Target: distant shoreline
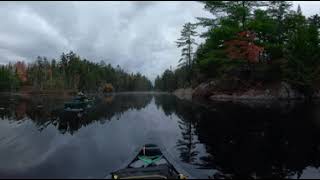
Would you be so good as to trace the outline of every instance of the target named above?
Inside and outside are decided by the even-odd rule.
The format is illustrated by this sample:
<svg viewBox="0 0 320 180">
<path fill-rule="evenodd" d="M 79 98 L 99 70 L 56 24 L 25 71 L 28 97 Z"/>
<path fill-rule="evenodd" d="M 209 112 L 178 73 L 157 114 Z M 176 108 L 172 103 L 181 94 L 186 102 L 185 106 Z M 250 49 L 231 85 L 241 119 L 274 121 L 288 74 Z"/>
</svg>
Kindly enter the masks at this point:
<svg viewBox="0 0 320 180">
<path fill-rule="evenodd" d="M 8 92 L 9 91 L 0 92 L 0 95 L 62 95 L 60 94 L 69 95 L 73 95 L 77 93 L 77 91 L 70 90 L 62 91 L 61 90 L 55 91 L 51 90 L 49 91 L 31 91 L 33 92 L 28 91 L 24 91 Z M 84 94 L 93 95 L 111 95 L 128 94 L 172 94 L 168 92 L 149 91 L 124 91 L 122 92 L 103 93 L 86 93 Z"/>
</svg>

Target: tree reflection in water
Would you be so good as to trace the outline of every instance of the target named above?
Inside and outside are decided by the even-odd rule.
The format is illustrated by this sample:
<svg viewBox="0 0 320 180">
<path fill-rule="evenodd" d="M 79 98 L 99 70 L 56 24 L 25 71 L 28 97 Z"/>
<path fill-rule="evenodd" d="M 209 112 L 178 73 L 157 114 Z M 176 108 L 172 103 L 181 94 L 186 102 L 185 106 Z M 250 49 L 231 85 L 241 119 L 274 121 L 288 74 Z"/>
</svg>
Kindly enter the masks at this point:
<svg viewBox="0 0 320 180">
<path fill-rule="evenodd" d="M 319 105 L 313 104 L 298 103 L 288 106 L 262 106 L 256 107 L 239 104 L 225 103 L 213 103 L 210 106 L 204 107 L 170 97 L 157 97 L 156 104 L 163 109 L 166 114 L 176 114 L 181 120 L 181 127 L 182 139 L 177 142 L 178 149 L 180 150 L 181 160 L 192 164 L 198 156 L 199 160 L 199 167 L 217 170 L 216 173 L 212 174 L 212 178 L 303 178 L 304 170 L 309 167 L 319 168 L 320 162 L 320 135 L 319 126 L 315 123 L 319 117 Z M 204 144 L 206 155 L 200 154 L 194 149 L 197 143 Z M 199 138 L 199 142 L 194 141 L 195 137 Z"/>
<path fill-rule="evenodd" d="M 213 103 L 205 107 L 167 95 L 157 95 L 145 94 L 105 96 L 98 97 L 93 108 L 82 114 L 72 113 L 63 113 L 63 103 L 67 100 L 63 98 L 41 96 L 27 97 L 0 97 L 0 107 L 5 107 L 0 109 L 0 120 L 19 121 L 32 121 L 40 132 L 50 126 L 59 129 L 60 133 L 74 134 L 84 127 L 94 123 L 99 123 L 103 124 L 111 120 L 115 120 L 126 112 L 132 110 L 143 110 L 149 103 L 154 102 L 158 109 L 151 106 L 143 111 L 137 112 L 142 121 L 137 121 L 146 125 L 140 124 L 132 128 L 151 128 L 153 124 L 147 122 L 154 115 L 162 119 L 175 116 L 173 120 L 178 119 L 178 122 L 170 123 L 170 131 L 177 131 L 180 135 L 173 142 L 182 161 L 204 169 L 216 170 L 212 177 L 219 178 L 303 178 L 307 175 L 313 175 L 307 169 L 316 168 L 315 176 L 319 177 L 318 169 L 320 165 L 320 112 L 318 103 L 312 104 L 299 103 L 280 106 L 275 104 L 271 106 L 252 106 L 230 103 Z M 161 121 L 162 128 L 166 128 L 166 121 Z M 126 123 L 121 123 L 119 130 Z M 132 122 L 130 118 L 136 117 L 128 117 L 128 122 Z M 177 123 L 179 127 L 171 127 Z M 133 139 L 125 137 L 129 142 Z M 156 101 L 151 101 L 154 95 Z M 134 131 L 129 135 L 135 135 Z M 157 117 L 152 120 L 158 121 Z M 148 115 L 144 116 L 146 111 Z"/>
<path fill-rule="evenodd" d="M 6 109 L 0 111 L 0 119 L 8 119 L 12 121 L 22 121 L 27 118 L 37 125 L 39 131 L 41 131 L 49 125 L 53 125 L 57 127 L 62 134 L 67 133 L 73 134 L 83 127 L 95 122 L 103 124 L 115 117 L 118 119 L 125 112 L 131 110 L 140 110 L 147 106 L 151 101 L 153 95 L 137 95 L 133 96 L 128 94 L 123 94 L 119 95 L 109 95 L 97 97 L 94 107 L 82 112 L 67 112 L 63 110 L 63 104 L 67 99 L 60 99 L 56 97 L 44 96 L 25 97 L 15 96 L 13 101 L 10 102 L 11 96 L 6 96 L 0 99 L 0 107 L 6 107 Z"/>
<path fill-rule="evenodd" d="M 179 130 L 180 128 L 182 138 L 177 141 L 177 148 L 180 152 L 180 157 L 182 161 L 191 164 L 197 164 L 197 158 L 196 158 L 199 153 L 196 149 L 198 142 L 195 132 L 195 129 L 197 121 L 196 117 L 197 115 L 195 107 L 190 103 L 186 101 L 179 101 L 171 96 L 156 96 L 155 101 L 158 108 L 161 107 L 166 115 L 170 115 L 174 113 L 179 117 Z M 188 110 L 184 109 L 188 107 Z"/>
</svg>

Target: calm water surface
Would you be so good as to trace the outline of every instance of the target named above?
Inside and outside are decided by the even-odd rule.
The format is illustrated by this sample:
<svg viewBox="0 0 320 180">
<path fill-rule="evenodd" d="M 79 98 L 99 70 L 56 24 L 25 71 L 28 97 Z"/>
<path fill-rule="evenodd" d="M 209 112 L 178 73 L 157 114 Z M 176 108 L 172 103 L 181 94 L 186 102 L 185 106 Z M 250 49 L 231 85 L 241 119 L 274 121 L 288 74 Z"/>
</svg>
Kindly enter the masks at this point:
<svg viewBox="0 0 320 180">
<path fill-rule="evenodd" d="M 122 165 L 128 158 L 132 158 L 132 152 L 143 144 L 151 141 L 163 145 L 179 164 L 194 177 L 205 178 L 209 176 L 213 178 L 268 178 L 272 177 L 281 178 L 320 178 L 320 106 L 317 102 L 312 104 L 283 102 L 269 105 L 257 104 L 253 106 L 237 103 L 214 103 L 204 106 L 178 99 L 169 95 L 141 94 L 119 94 L 111 96 L 96 97 L 95 106 L 83 113 L 67 113 L 63 111 L 63 103 L 71 97 L 37 96 L 0 96 L 0 178 L 99 178 L 104 177 L 106 173 Z"/>
</svg>

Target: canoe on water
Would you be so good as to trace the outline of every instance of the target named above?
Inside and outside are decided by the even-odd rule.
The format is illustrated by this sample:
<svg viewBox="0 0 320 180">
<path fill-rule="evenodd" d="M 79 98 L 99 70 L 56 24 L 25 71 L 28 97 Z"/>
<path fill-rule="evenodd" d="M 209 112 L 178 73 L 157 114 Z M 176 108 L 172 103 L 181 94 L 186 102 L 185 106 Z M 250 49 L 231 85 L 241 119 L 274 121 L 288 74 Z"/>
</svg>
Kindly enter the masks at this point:
<svg viewBox="0 0 320 180">
<path fill-rule="evenodd" d="M 91 107 L 93 103 L 93 99 L 90 99 L 77 96 L 78 97 L 75 97 L 72 101 L 68 102 L 67 101 L 64 105 L 64 109 L 67 111 L 83 111 L 84 109 L 89 108 Z"/>
<path fill-rule="evenodd" d="M 179 169 L 172 164 L 168 159 L 158 146 L 153 144 L 145 144 L 139 152 L 130 163 L 121 169 L 115 171 L 110 173 L 106 178 L 111 179 L 187 179 L 188 175 L 181 169 Z"/>
</svg>

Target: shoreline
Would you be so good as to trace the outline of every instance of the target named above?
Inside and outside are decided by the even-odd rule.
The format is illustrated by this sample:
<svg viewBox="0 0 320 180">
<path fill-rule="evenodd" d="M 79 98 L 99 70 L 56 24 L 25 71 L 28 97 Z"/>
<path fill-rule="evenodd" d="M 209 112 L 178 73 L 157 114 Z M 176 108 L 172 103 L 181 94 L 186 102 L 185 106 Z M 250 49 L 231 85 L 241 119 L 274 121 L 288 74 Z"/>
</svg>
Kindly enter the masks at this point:
<svg viewBox="0 0 320 180">
<path fill-rule="evenodd" d="M 193 96 L 190 90 L 182 89 L 177 90 L 179 91 L 175 91 L 171 94 L 173 95 L 179 99 L 183 101 L 188 101 L 192 103 L 196 104 L 214 111 L 227 104 L 231 104 L 255 109 L 256 108 L 268 109 L 272 108 L 281 109 L 285 109 L 289 110 L 295 107 L 296 105 L 303 104 L 306 102 L 304 99 L 280 99 L 274 98 L 252 97 L 246 97 L 222 95 L 217 95 L 213 97 Z M 319 103 L 319 98 L 317 98 L 313 101 Z"/>
<path fill-rule="evenodd" d="M 259 89 L 255 88 L 251 88 L 244 90 L 240 91 L 234 90 L 226 91 L 220 90 L 219 84 L 214 81 L 210 81 L 208 82 L 200 84 L 194 88 L 180 88 L 171 93 L 180 99 L 183 99 L 192 101 L 198 99 L 204 99 L 209 102 L 215 102 L 213 101 L 222 102 L 228 102 L 251 103 L 256 103 L 271 104 L 277 102 L 300 101 L 305 101 L 307 98 L 301 93 L 295 90 L 288 84 L 284 82 L 280 82 L 275 85 L 263 87 Z M 311 97 L 315 100 L 320 99 L 320 91 L 318 91 Z"/>
<path fill-rule="evenodd" d="M 70 95 L 76 94 L 76 91 L 47 91 L 35 92 L 31 92 L 17 91 L 15 92 L 0 92 L 0 95 L 29 95 L 27 96 L 34 95 L 59 95 L 63 94 L 72 96 Z M 120 92 L 104 93 L 97 92 L 95 93 L 86 93 L 84 94 L 93 95 L 113 95 L 130 94 L 169 94 L 171 93 L 167 92 L 149 91 L 124 91 Z"/>
</svg>

